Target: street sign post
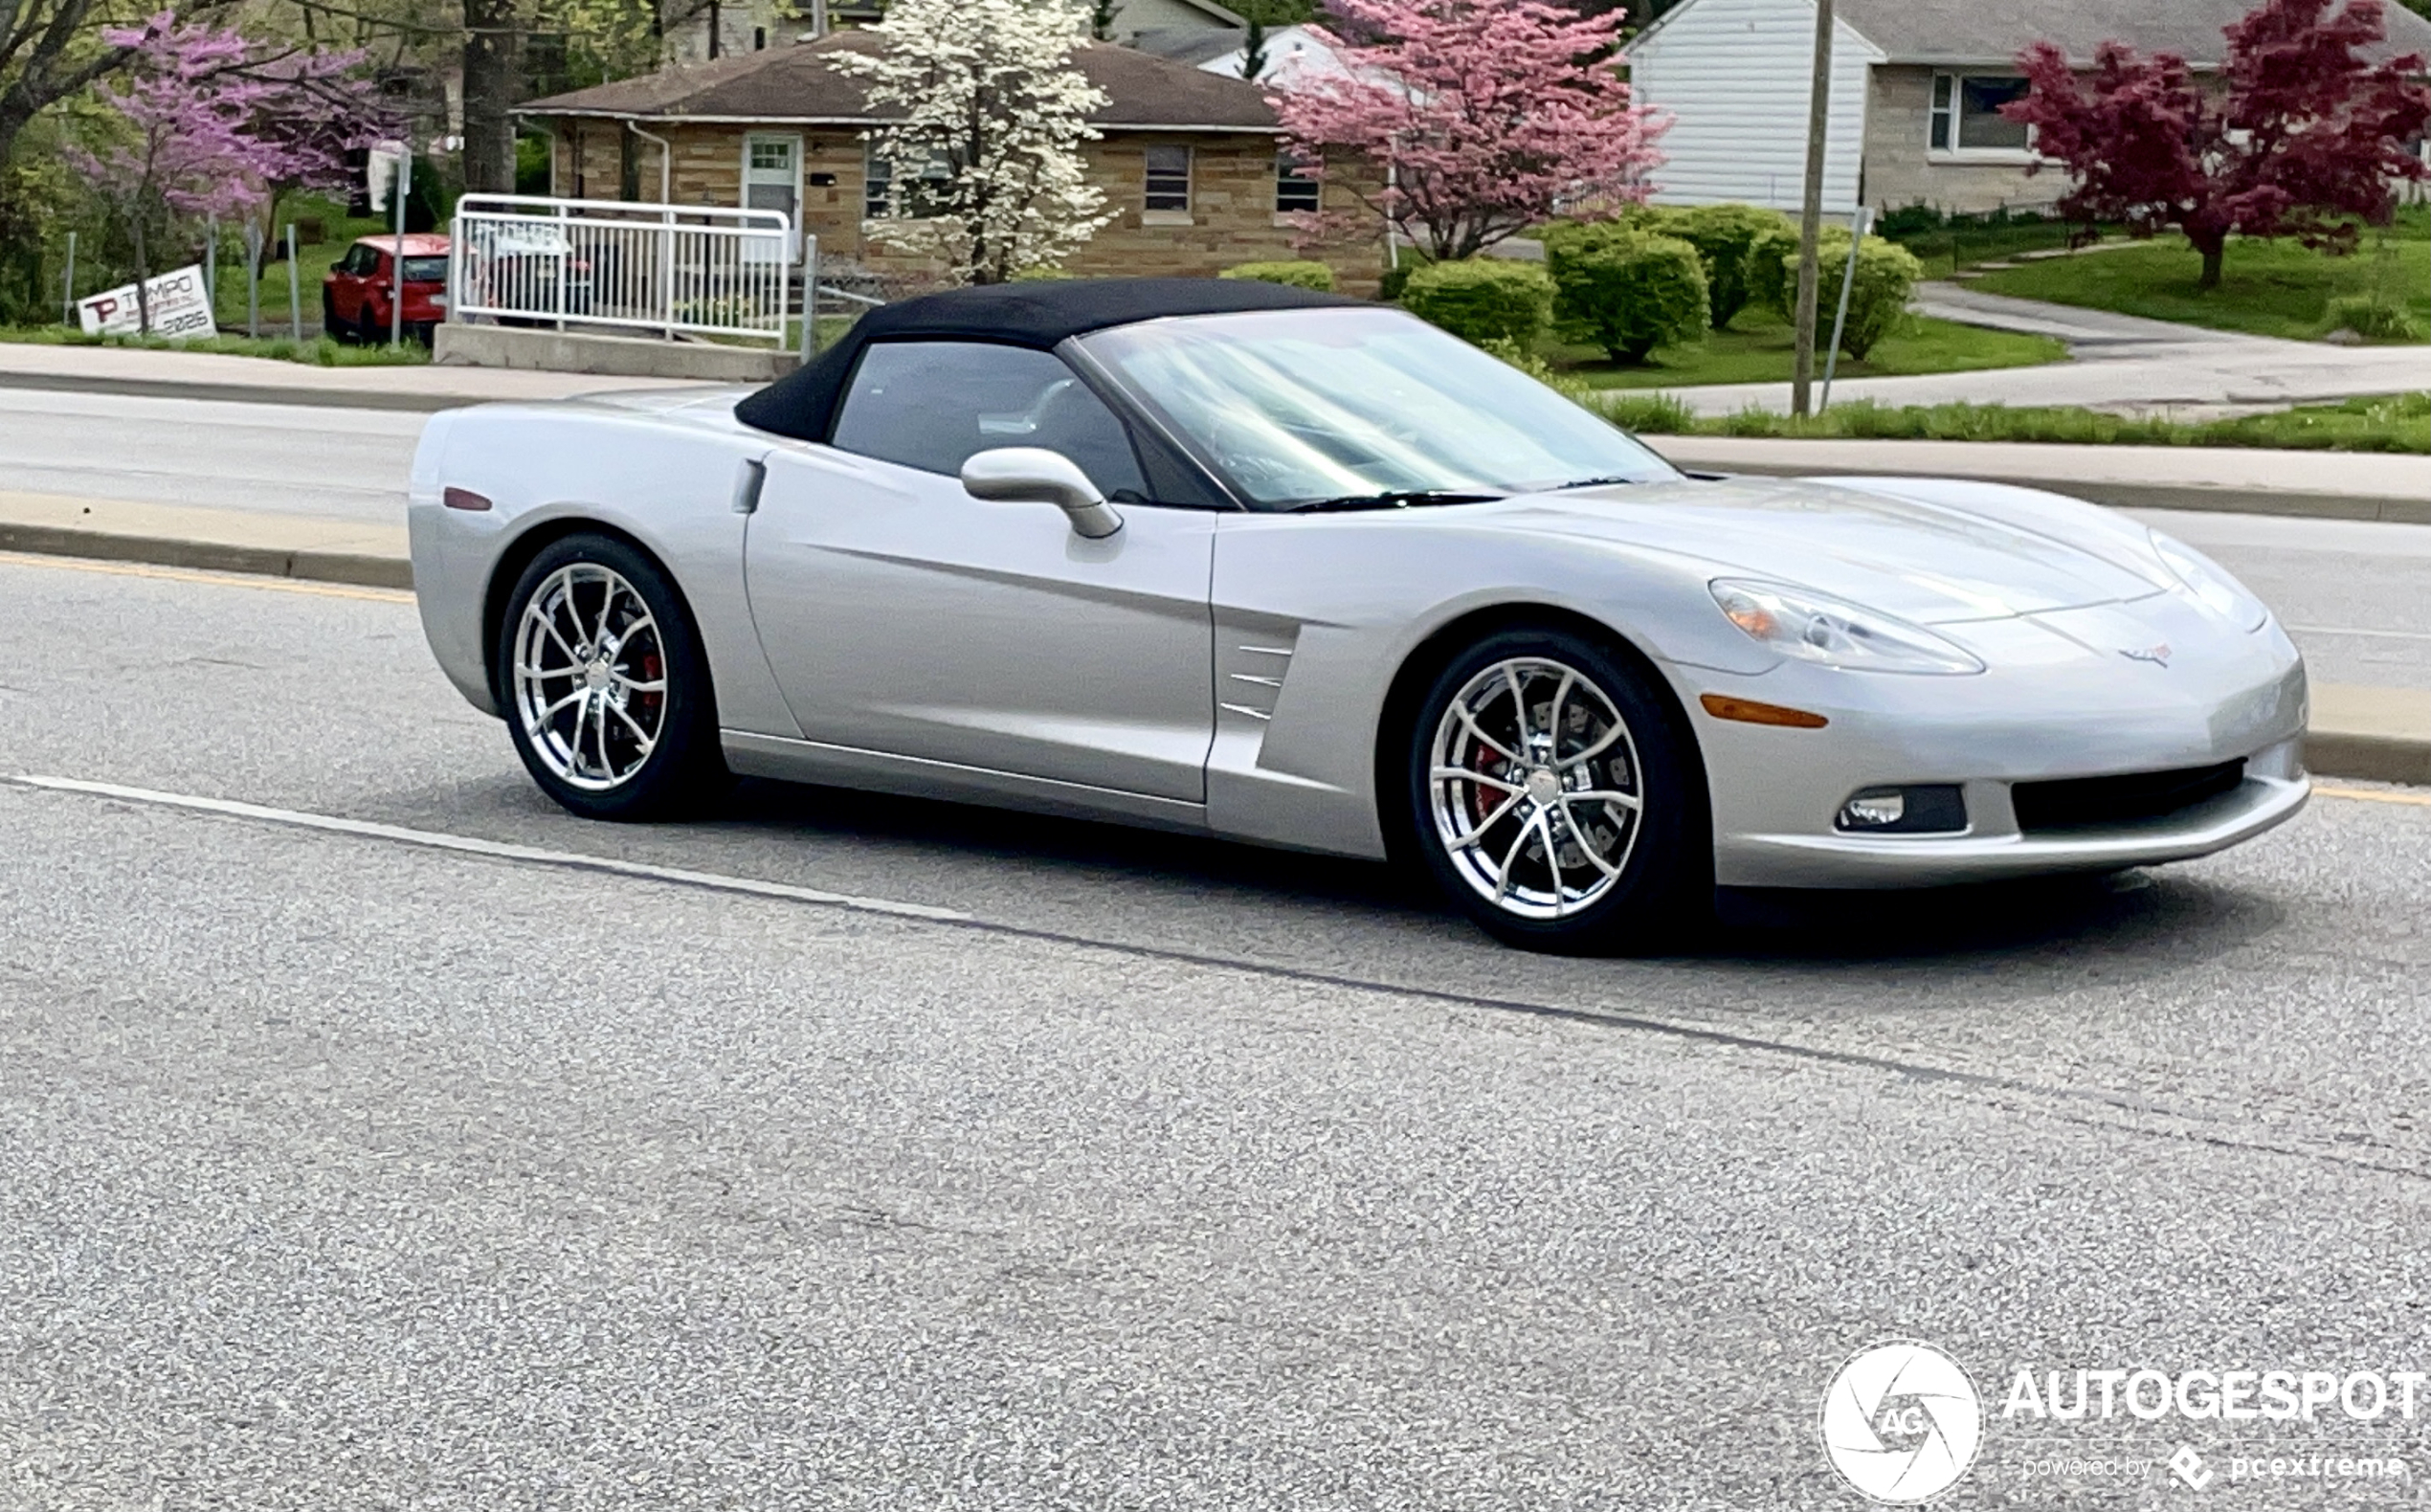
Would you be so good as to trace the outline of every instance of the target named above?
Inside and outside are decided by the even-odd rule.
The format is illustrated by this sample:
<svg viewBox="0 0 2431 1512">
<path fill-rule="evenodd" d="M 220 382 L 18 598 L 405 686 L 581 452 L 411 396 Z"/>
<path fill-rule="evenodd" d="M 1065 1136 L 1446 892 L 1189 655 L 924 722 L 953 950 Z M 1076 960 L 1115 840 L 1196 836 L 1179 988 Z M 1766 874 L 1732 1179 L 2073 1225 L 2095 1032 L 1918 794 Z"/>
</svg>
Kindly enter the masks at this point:
<svg viewBox="0 0 2431 1512">
<path fill-rule="evenodd" d="M 406 205 L 411 189 L 412 167 L 411 143 L 397 160 L 395 186 L 392 196 L 395 235 L 391 250 L 392 286 L 390 344 L 393 347 L 401 343 L 402 337 L 404 242 L 407 213 Z"/>
</svg>

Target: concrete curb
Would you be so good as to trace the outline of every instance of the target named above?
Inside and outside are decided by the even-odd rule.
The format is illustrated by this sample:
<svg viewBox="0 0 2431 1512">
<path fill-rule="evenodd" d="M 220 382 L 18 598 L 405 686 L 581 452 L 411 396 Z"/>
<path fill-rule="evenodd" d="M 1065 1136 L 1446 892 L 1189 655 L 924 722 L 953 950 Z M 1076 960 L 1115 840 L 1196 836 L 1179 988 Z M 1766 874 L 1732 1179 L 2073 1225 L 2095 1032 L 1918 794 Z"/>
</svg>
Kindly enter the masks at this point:
<svg viewBox="0 0 2431 1512">
<path fill-rule="evenodd" d="M 2305 746 L 2306 767 L 2316 776 L 2431 787 L 2431 740 L 2316 728 L 2308 731 Z"/>
<path fill-rule="evenodd" d="M 410 590 L 413 587 L 411 560 L 399 556 L 258 546 L 0 523 L 0 549 Z M 2329 686 L 2316 688 L 2313 723 L 2307 736 L 2304 759 L 2316 777 L 2431 786 L 2431 693 Z"/>
<path fill-rule="evenodd" d="M 356 586 L 411 590 L 413 585 L 410 559 L 384 555 L 249 545 L 6 522 L 0 522 L 0 550 L 297 579 Z"/>
</svg>

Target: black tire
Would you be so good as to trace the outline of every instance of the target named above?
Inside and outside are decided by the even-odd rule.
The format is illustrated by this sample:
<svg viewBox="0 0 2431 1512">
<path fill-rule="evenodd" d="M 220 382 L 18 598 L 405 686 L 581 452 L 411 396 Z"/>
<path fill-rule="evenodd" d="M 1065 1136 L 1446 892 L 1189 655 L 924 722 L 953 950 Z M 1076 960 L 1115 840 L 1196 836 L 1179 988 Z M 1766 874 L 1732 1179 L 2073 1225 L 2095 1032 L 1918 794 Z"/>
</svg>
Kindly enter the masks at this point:
<svg viewBox="0 0 2431 1512">
<path fill-rule="evenodd" d="M 1552 625 L 1497 630 L 1457 655 L 1434 678 L 1404 739 L 1406 840 L 1454 903 L 1494 938 L 1519 948 L 1593 955 L 1678 948 L 1712 919 L 1710 801 L 1690 732 L 1648 667 L 1623 647 Z M 1466 723 L 1452 713 L 1456 699 L 1470 712 Z M 1530 723 L 1519 729 L 1510 716 L 1522 709 Z M 1558 722 L 1549 751 L 1543 726 Z M 1616 793 L 1608 800 L 1572 794 Z"/>
<path fill-rule="evenodd" d="M 516 582 L 500 627 L 492 670 L 494 689 L 517 750 L 539 788 L 570 812 L 598 820 L 645 820 L 682 816 L 711 805 L 726 787 L 709 667 L 688 609 L 664 571 L 641 550 L 614 537 L 584 532 L 545 545 Z M 569 669 L 551 676 L 519 678 L 517 668 L 527 642 L 542 651 L 527 666 Z M 535 599 L 542 597 L 551 635 L 524 626 Z M 569 736 L 569 715 L 559 703 L 582 694 Z M 631 592 L 610 603 L 617 581 Z M 632 684 L 659 683 L 655 693 Z M 609 631 L 592 643 L 598 623 Z"/>
<path fill-rule="evenodd" d="M 342 342 L 349 340 L 348 327 L 338 318 L 333 295 L 325 286 L 322 295 L 323 327 L 323 333 L 332 339 Z"/>
</svg>

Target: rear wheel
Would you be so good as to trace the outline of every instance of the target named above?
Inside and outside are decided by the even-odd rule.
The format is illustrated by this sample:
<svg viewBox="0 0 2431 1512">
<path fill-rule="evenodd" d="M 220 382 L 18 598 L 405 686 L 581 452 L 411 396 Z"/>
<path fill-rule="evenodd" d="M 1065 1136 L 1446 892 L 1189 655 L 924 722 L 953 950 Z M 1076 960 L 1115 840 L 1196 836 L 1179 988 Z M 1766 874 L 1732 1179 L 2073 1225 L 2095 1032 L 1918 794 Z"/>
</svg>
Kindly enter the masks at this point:
<svg viewBox="0 0 2431 1512">
<path fill-rule="evenodd" d="M 322 294 L 323 332 L 333 340 L 344 341 L 347 339 L 347 329 L 338 317 L 334 296 L 325 286 Z"/>
<path fill-rule="evenodd" d="M 536 783 L 562 806 L 585 817 L 618 819 L 662 818 L 700 807 L 723 789 L 725 776 L 707 664 L 686 608 L 661 570 L 640 550 L 615 538 L 585 533 L 552 543 L 525 568 L 510 598 L 500 639 L 497 681 L 513 742 Z"/>
<path fill-rule="evenodd" d="M 1614 648 L 1564 629 L 1511 629 L 1487 636 L 1452 660 L 1430 687 L 1409 739 L 1409 809 L 1418 851 L 1447 895 L 1495 938 L 1525 948 L 1581 953 L 1676 945 L 1681 928 L 1711 911 L 1707 800 L 1686 734 L 1647 673 Z"/>
</svg>

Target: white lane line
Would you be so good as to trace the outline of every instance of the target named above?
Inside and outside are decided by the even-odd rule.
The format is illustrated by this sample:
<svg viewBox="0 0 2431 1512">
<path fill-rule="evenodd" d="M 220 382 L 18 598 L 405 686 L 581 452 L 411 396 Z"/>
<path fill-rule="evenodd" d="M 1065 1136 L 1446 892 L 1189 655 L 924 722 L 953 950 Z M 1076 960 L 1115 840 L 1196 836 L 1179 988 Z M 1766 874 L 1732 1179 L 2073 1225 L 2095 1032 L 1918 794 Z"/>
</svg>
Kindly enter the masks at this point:
<svg viewBox="0 0 2431 1512">
<path fill-rule="evenodd" d="M 970 923 L 972 917 L 957 910 L 808 888 L 782 883 L 553 850 L 212 798 L 55 776 L 20 774 L 10 780 L 19 785 L 383 840 L 486 857 L 648 879 L 734 893 L 933 922 Z"/>
</svg>

